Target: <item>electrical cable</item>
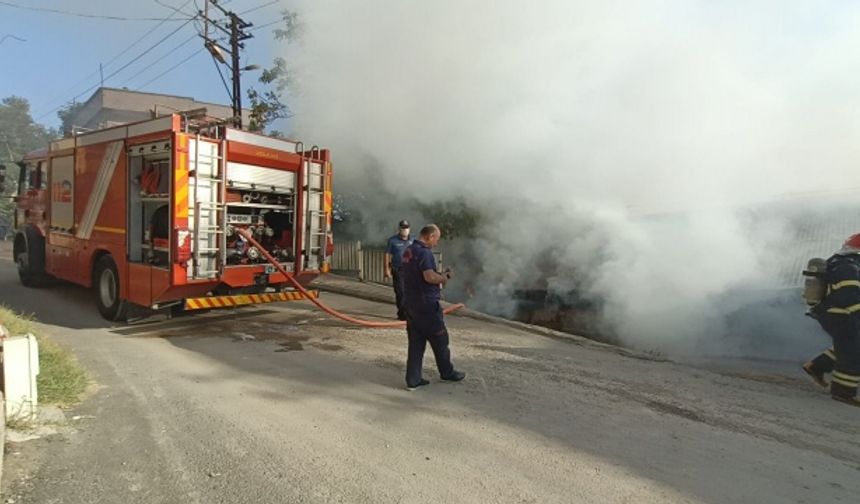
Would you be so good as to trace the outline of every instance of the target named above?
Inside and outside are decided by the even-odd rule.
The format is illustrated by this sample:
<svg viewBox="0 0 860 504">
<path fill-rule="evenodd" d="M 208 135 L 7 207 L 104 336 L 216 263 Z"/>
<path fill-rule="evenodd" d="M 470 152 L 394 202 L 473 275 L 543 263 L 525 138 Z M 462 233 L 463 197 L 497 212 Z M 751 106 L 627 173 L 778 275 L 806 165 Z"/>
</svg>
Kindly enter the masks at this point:
<svg viewBox="0 0 860 504">
<path fill-rule="evenodd" d="M 108 62 L 104 64 L 102 68 L 88 75 L 71 86 L 64 91 L 59 93 L 49 100 L 33 108 L 35 109 L 40 109 L 45 105 L 55 103 L 57 96 L 65 95 L 93 77 L 97 75 L 106 68 L 133 48 L 148 36 L 163 25 L 168 20 L 177 14 L 175 12 L 166 19 L 157 24 L 147 31 L 119 53 L 112 57 Z M 188 5 L 192 0 L 185 0 L 187 1 L 178 8 L 181 9 Z M 65 102 L 59 106 L 64 106 Z"/>
<path fill-rule="evenodd" d="M 292 283 L 305 297 L 326 313 L 336 318 L 358 325 L 366 327 L 383 328 L 397 328 L 406 326 L 406 321 L 383 322 L 358 319 L 339 312 L 323 304 L 314 297 L 297 281 L 276 261 L 260 243 L 255 240 L 251 234 L 245 229 L 241 229 L 237 228 L 236 231 L 246 240 L 252 245 L 257 248 L 261 255 Z M 449 306 L 442 313 L 447 314 L 465 307 L 465 305 L 460 303 Z"/>
<path fill-rule="evenodd" d="M 200 37 L 199 33 L 194 33 L 189 37 L 173 48 L 169 50 L 166 54 L 151 64 L 144 67 L 136 73 L 130 77 L 125 80 L 120 86 L 124 87 L 137 77 L 145 72 L 150 70 L 156 64 L 174 53 L 183 47 L 189 42 L 195 38 Z"/>
<path fill-rule="evenodd" d="M 125 69 L 156 48 L 195 19 L 191 18 L 154 44 L 127 63 L 103 79 L 107 80 L 113 77 Z M 72 98 L 74 100 L 99 87 L 99 82 Z M 64 105 L 61 105 L 35 118 L 37 121 L 54 112 L 60 109 Z"/>
<path fill-rule="evenodd" d="M 283 18 L 279 18 L 278 20 L 274 21 L 258 26 L 253 27 L 250 31 L 251 32 L 257 31 L 275 24 L 281 23 L 285 22 Z"/>
<path fill-rule="evenodd" d="M 230 89 L 222 72 L 217 60 L 212 55 L 212 60 L 214 64 L 231 102 L 233 101 L 232 91 Z"/>
<path fill-rule="evenodd" d="M 239 16 L 252 12 L 256 11 L 275 4 L 280 3 L 280 0 L 272 0 L 272 1 L 244 11 L 238 13 Z"/>
<path fill-rule="evenodd" d="M 7 34 L 0 38 L 0 45 L 8 39 L 12 39 L 21 42 L 26 42 L 26 39 L 24 39 L 15 35 L 11 34 Z"/>
<path fill-rule="evenodd" d="M 166 8 L 173 10 L 174 14 L 179 13 L 189 17 L 196 16 L 196 13 L 189 14 L 181 10 L 190 2 L 190 0 L 181 6 L 177 7 L 172 6 L 165 3 L 160 0 L 154 0 L 155 3 Z"/>
<path fill-rule="evenodd" d="M 44 12 L 80 17 L 121 21 L 164 21 L 168 20 L 175 21 L 180 21 L 183 19 L 157 18 L 150 18 L 146 17 L 138 18 L 115 16 L 92 14 L 75 12 L 55 9 L 20 5 L 6 1 L 0 0 L 0 5 L 16 8 L 24 10 Z"/>
<path fill-rule="evenodd" d="M 139 87 L 135 88 L 135 92 L 141 90 L 150 84 L 156 81 L 165 75 L 183 64 L 191 59 L 198 54 L 204 51 L 205 47 L 199 49 L 190 55 L 173 66 L 169 68 L 149 81 Z"/>
</svg>

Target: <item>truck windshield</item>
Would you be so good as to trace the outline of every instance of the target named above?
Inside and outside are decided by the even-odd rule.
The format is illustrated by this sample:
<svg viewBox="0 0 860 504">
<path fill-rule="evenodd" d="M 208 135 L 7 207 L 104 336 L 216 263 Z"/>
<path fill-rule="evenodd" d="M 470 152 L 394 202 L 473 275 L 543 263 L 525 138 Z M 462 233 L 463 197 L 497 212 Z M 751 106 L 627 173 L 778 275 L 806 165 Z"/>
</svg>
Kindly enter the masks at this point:
<svg viewBox="0 0 860 504">
<path fill-rule="evenodd" d="M 29 190 L 43 188 L 47 181 L 47 174 L 40 176 L 40 170 L 45 170 L 47 163 L 44 161 L 35 162 L 35 160 L 19 163 L 20 168 L 18 186 L 18 195 L 24 195 Z"/>
</svg>

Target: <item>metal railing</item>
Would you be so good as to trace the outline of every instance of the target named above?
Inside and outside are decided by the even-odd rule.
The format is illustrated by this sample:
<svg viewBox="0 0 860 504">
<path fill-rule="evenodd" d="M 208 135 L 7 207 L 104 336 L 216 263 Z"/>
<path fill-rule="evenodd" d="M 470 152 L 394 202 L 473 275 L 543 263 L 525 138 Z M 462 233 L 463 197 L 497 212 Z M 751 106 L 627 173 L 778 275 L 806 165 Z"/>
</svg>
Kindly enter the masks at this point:
<svg viewBox="0 0 860 504">
<path fill-rule="evenodd" d="M 390 284 L 392 280 L 384 278 L 384 249 L 363 249 L 361 241 L 353 241 L 349 242 L 335 242 L 334 252 L 331 261 L 331 271 L 358 276 L 358 280 L 384 284 Z M 441 252 L 434 252 L 437 264 L 441 270 L 442 258 Z"/>
</svg>

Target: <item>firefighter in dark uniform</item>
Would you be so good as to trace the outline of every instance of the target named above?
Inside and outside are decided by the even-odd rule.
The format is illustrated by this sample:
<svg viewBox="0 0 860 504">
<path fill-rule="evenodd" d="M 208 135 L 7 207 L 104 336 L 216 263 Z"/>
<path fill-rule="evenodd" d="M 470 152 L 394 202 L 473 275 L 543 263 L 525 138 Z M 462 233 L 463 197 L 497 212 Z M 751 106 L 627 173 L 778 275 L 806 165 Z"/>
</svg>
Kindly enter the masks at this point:
<svg viewBox="0 0 860 504">
<path fill-rule="evenodd" d="M 438 273 L 432 248 L 437 245 L 442 233 L 436 225 L 428 225 L 422 229 L 419 237 L 404 252 L 402 260 L 402 273 L 404 281 L 404 303 L 407 319 L 408 353 L 406 375 L 407 389 L 412 390 L 430 383 L 422 377 L 423 356 L 428 341 L 433 351 L 440 376 L 443 381 L 462 381 L 466 374 L 455 370 L 450 358 L 449 339 L 440 302 L 441 286 L 445 285 L 452 275 L 449 271 L 444 274 Z"/>
<path fill-rule="evenodd" d="M 832 337 L 833 347 L 803 365 L 803 369 L 821 386 L 826 387 L 825 374 L 831 373 L 830 393 L 833 399 L 855 406 L 860 406 L 860 401 L 857 397 L 858 384 L 860 384 L 860 233 L 850 237 L 844 244 L 841 250 L 827 260 L 824 278 L 826 285 L 826 293 L 822 301 L 811 309 L 811 315 L 818 320 L 822 327 Z"/>
<path fill-rule="evenodd" d="M 402 255 L 408 246 L 412 244 L 413 239 L 410 239 L 410 229 L 408 221 L 402 220 L 398 224 L 399 229 L 398 233 L 388 239 L 386 250 L 384 256 L 384 279 L 391 277 L 395 294 L 395 300 L 397 308 L 397 316 L 398 320 L 406 320 L 406 316 L 403 307 L 403 280 L 400 272 Z"/>
</svg>

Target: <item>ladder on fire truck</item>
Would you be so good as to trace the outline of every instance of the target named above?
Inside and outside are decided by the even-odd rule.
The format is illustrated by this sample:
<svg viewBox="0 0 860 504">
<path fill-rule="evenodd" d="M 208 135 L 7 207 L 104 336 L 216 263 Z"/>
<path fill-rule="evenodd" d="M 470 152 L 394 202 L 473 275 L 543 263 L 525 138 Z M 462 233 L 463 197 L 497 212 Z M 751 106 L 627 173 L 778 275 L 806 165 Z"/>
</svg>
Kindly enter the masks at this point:
<svg viewBox="0 0 860 504">
<path fill-rule="evenodd" d="M 305 188 L 306 192 L 306 246 L 307 268 L 316 269 L 320 267 L 325 254 L 327 231 L 327 215 L 325 207 L 325 165 L 319 158 L 319 149 L 316 145 L 311 150 L 311 158 L 305 160 L 306 184 Z"/>
<path fill-rule="evenodd" d="M 223 138 L 214 143 L 197 133 L 196 138 L 189 140 L 189 183 L 191 191 L 189 202 L 189 224 L 192 240 L 192 262 L 189 274 L 190 279 L 210 279 L 218 276 L 224 263 L 226 210 L 224 203 L 224 196 L 226 180 L 226 142 Z"/>
</svg>

